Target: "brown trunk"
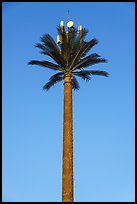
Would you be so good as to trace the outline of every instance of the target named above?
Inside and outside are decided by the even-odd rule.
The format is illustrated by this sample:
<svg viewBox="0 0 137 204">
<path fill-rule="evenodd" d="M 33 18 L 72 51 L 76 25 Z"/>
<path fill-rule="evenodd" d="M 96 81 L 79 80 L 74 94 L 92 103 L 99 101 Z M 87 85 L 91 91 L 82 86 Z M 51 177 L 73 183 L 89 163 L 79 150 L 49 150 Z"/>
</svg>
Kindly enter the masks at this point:
<svg viewBox="0 0 137 204">
<path fill-rule="evenodd" d="M 63 131 L 63 160 L 62 179 L 62 202 L 73 202 L 73 141 L 72 122 L 72 81 L 72 76 L 69 74 L 65 74 L 64 79 L 64 112 Z"/>
</svg>

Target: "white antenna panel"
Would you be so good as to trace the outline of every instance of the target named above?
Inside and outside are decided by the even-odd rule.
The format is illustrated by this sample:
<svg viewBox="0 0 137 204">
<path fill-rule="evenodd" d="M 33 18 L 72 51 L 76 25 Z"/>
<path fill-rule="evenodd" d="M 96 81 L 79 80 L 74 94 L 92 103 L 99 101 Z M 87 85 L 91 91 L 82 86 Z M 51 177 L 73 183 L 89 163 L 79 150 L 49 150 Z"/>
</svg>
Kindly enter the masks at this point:
<svg viewBox="0 0 137 204">
<path fill-rule="evenodd" d="M 69 21 L 67 24 L 68 29 L 69 28 L 73 27 L 74 23 L 73 21 Z"/>
</svg>

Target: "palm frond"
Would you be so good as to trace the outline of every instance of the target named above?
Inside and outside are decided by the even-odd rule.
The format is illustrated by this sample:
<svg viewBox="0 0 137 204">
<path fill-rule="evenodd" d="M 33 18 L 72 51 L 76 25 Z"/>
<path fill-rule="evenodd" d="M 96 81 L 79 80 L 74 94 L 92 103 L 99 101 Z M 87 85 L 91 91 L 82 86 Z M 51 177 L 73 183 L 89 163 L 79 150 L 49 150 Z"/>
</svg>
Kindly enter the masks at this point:
<svg viewBox="0 0 137 204">
<path fill-rule="evenodd" d="M 85 28 L 84 27 L 80 33 L 78 32 L 77 32 L 77 36 L 76 34 L 75 39 L 73 43 L 73 52 L 71 60 L 71 64 L 72 66 L 73 62 L 75 59 L 77 55 L 81 49 L 84 44 L 85 44 L 84 41 L 85 38 L 88 32 L 89 31 Z M 75 30 L 77 31 L 78 31 L 79 30 Z"/>
<path fill-rule="evenodd" d="M 39 65 L 40 66 L 49 68 L 53 70 L 58 70 L 62 71 L 62 68 L 60 66 L 50 62 L 46 61 L 30 60 L 32 61 L 28 62 L 29 65 Z"/>
<path fill-rule="evenodd" d="M 84 42 L 84 44 L 81 50 L 79 58 L 85 57 L 86 55 L 91 49 L 93 47 L 97 44 L 98 44 L 98 40 L 95 38 L 92 39 L 92 40 L 88 42 Z"/>
<path fill-rule="evenodd" d="M 72 70 L 74 70 L 88 67 L 89 66 L 96 64 L 101 63 L 107 62 L 107 60 L 103 58 L 99 58 L 99 54 L 96 58 L 95 55 L 93 58 L 92 54 L 84 58 L 74 65 L 74 67 L 72 67 Z"/>
<path fill-rule="evenodd" d="M 61 63 L 62 61 L 64 66 L 65 61 L 65 57 L 64 59 L 61 54 L 58 46 L 54 40 L 49 34 L 45 34 L 45 36 L 44 34 L 42 38 L 41 36 L 41 40 L 44 45 L 48 48 L 50 52 L 56 56 L 56 58 L 60 59 Z"/>
<path fill-rule="evenodd" d="M 59 72 L 61 73 L 58 73 L 54 75 L 51 77 L 50 76 L 49 82 L 46 83 L 43 87 L 44 90 L 48 90 L 57 83 L 63 80 L 63 75 L 62 77 L 63 73 Z"/>
<path fill-rule="evenodd" d="M 86 35 L 87 35 L 88 31 L 87 29 L 83 28 L 81 32 L 77 32 L 79 31 L 77 29 L 73 27 L 74 28 L 70 28 L 69 31 L 68 35 L 69 39 L 68 38 L 69 47 L 68 45 L 69 55 L 69 63 L 68 61 L 69 66 L 70 68 L 70 66 L 72 62 L 72 61 L 82 45 L 83 42 Z"/>
<path fill-rule="evenodd" d="M 68 37 L 68 52 L 69 50 L 68 55 L 69 55 L 68 58 L 68 67 L 71 63 L 72 59 L 75 52 L 75 43 L 77 36 L 77 29 L 73 28 L 69 30 Z"/>
<path fill-rule="evenodd" d="M 75 90 L 79 90 L 80 87 L 78 82 L 76 78 L 73 76 L 72 83 L 72 88 Z"/>
<path fill-rule="evenodd" d="M 100 55 L 96 53 L 93 53 L 82 59 L 82 60 L 87 59 L 91 58 L 89 59 L 93 58 L 91 59 L 102 57 Z"/>
<path fill-rule="evenodd" d="M 39 38 L 41 39 L 41 43 L 42 41 L 43 43 L 49 50 L 54 51 L 55 51 L 59 54 L 60 54 L 59 51 L 59 49 L 56 43 L 52 37 L 48 34 L 44 34 L 43 37 Z"/>
<path fill-rule="evenodd" d="M 81 77 L 84 80 L 88 81 L 91 79 L 91 75 L 98 75 L 108 77 L 109 74 L 107 72 L 98 70 L 91 70 L 85 71 L 84 68 L 85 68 L 92 65 L 103 62 L 107 62 L 107 60 L 103 58 L 99 55 L 97 53 L 93 53 L 88 56 L 86 56 L 90 49 L 98 43 L 98 39 L 94 38 L 88 42 L 84 40 L 88 32 L 88 30 L 84 28 L 80 31 L 77 29 L 73 27 L 68 29 L 67 33 L 64 26 L 62 27 L 58 26 L 56 29 L 61 38 L 61 43 L 57 44 L 54 40 L 49 34 L 45 34 L 40 38 L 41 42 L 36 44 L 35 47 L 39 48 L 41 51 L 41 53 L 50 57 L 56 62 L 52 63 L 48 61 L 44 61 L 32 60 L 27 64 L 33 65 L 37 65 L 57 71 L 57 70 L 61 72 L 59 72 L 50 77 L 48 82 L 43 86 L 43 89 L 48 90 L 58 82 L 63 80 L 64 78 L 64 74 L 67 72 L 71 72 L 73 76 L 72 79 L 72 88 L 75 90 L 79 90 L 80 87 L 78 82 L 75 76 Z"/>
<path fill-rule="evenodd" d="M 90 76 L 91 75 L 98 75 L 108 77 L 109 73 L 105 71 L 95 70 L 91 70 L 87 71 L 82 71 L 76 72 L 72 72 L 73 74 L 78 76 L 87 81 L 89 81 L 91 79 Z"/>
<path fill-rule="evenodd" d="M 70 66 L 72 61 L 77 53 L 81 47 L 81 41 L 83 44 L 84 39 L 88 32 L 88 30 L 84 28 L 85 29 L 82 29 L 81 35 L 79 35 L 78 30 L 75 28 L 74 27 L 69 29 L 68 32 L 65 32 L 65 29 L 62 30 L 60 27 L 59 25 L 57 28 L 56 28 L 59 35 L 61 35 L 62 42 L 60 44 L 61 53 L 64 59 L 66 59 L 66 67 L 72 67 Z"/>
<path fill-rule="evenodd" d="M 85 71 L 81 71 L 79 72 L 71 72 L 75 75 L 76 75 L 84 80 L 88 81 L 92 78 L 90 78 L 90 74 L 83 72 Z"/>
<path fill-rule="evenodd" d="M 60 56 L 57 56 L 59 55 L 55 53 L 57 52 L 53 51 L 55 50 L 51 51 L 44 45 L 39 43 L 36 43 L 35 47 L 40 48 L 42 50 L 41 53 L 50 57 L 57 63 L 62 67 L 65 67 L 66 65 L 65 61 L 60 54 Z"/>
<path fill-rule="evenodd" d="M 89 50 L 95 45 L 98 43 L 97 39 L 93 38 L 95 39 L 90 40 L 92 41 L 86 42 L 82 42 L 82 43 L 79 47 L 79 49 L 73 59 L 71 64 L 72 68 L 80 59 L 81 58 L 86 55 Z"/>
<path fill-rule="evenodd" d="M 98 59 L 100 58 L 98 57 L 102 57 L 96 53 L 93 53 L 84 58 L 79 60 L 75 65 L 74 63 L 74 66 L 78 64 L 78 62 L 83 62 L 93 59 L 93 60 Z"/>
<path fill-rule="evenodd" d="M 84 71 L 90 74 L 91 75 L 98 75 L 108 77 L 109 75 L 109 73 L 105 71 L 97 70 L 90 70 L 92 71 L 88 70 L 90 71 Z"/>
<path fill-rule="evenodd" d="M 50 77 L 49 80 L 53 80 L 64 75 L 64 73 L 63 72 L 59 72 L 55 74 Z"/>
<path fill-rule="evenodd" d="M 83 42 L 84 45 L 84 40 L 88 32 L 89 31 L 85 28 L 83 28 L 80 32 L 77 30 L 75 31 L 78 31 L 76 36 L 74 44 L 75 50 L 76 52 L 79 51 L 80 46 Z M 75 52 L 74 54 L 76 54 Z"/>
</svg>

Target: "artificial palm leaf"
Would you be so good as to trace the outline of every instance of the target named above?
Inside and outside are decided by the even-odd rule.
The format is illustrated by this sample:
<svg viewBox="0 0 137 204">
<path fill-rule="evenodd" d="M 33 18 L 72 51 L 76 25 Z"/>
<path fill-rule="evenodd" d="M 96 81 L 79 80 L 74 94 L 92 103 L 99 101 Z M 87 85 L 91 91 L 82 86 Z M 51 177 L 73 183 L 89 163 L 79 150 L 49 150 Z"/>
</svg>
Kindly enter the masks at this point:
<svg viewBox="0 0 137 204">
<path fill-rule="evenodd" d="M 74 52 L 74 47 L 77 36 L 77 29 L 73 28 L 71 29 L 69 29 L 68 36 L 68 55 L 69 53 L 68 60 L 68 64 L 69 66 L 72 59 L 73 55 L 75 51 Z"/>
<path fill-rule="evenodd" d="M 78 34 L 78 30 L 75 28 L 74 27 L 70 28 L 69 29 L 66 33 L 65 31 L 66 30 L 59 27 L 61 26 L 59 26 L 56 28 L 58 33 L 61 37 L 62 41 L 59 45 L 61 50 L 61 53 L 64 59 L 66 59 L 66 63 L 67 63 L 66 65 L 67 67 L 70 66 L 71 63 L 78 51 L 80 50 L 81 46 L 82 46 L 80 42 L 83 42 L 86 35 L 87 35 L 88 31 L 88 30 L 84 28 L 85 29 L 82 29 L 81 35 Z"/>
<path fill-rule="evenodd" d="M 59 26 L 56 28 L 61 41 L 57 44 L 52 37 L 48 34 L 43 35 L 41 38 L 41 44 L 37 43 L 35 46 L 41 50 L 41 53 L 50 57 L 56 62 L 52 63 L 48 61 L 44 61 L 32 60 L 27 64 L 36 65 L 38 65 L 44 67 L 49 68 L 56 71 L 61 71 L 51 77 L 50 76 L 49 82 L 42 87 L 47 90 L 52 86 L 58 82 L 64 79 L 65 73 L 68 73 L 72 75 L 72 88 L 77 91 L 80 87 L 78 82 L 75 76 L 81 77 L 83 79 L 87 81 L 91 79 L 91 75 L 99 75 L 107 77 L 108 73 L 104 71 L 96 70 L 89 71 L 85 71 L 84 68 L 100 63 L 107 62 L 107 60 L 103 58 L 99 55 L 97 53 L 93 53 L 87 56 L 86 57 L 87 54 L 91 49 L 93 47 L 98 43 L 98 39 L 94 38 L 88 42 L 84 40 L 88 32 L 88 30 L 84 28 L 82 30 L 78 30 L 78 29 L 74 27 L 69 28 L 66 32 L 64 26 Z M 79 71 L 76 70 L 81 70 Z"/>
<path fill-rule="evenodd" d="M 53 51 L 53 50 L 59 54 L 60 54 L 59 48 L 58 47 L 56 43 L 52 37 L 48 34 L 45 34 L 45 36 L 44 34 L 42 38 L 41 36 L 41 40 L 44 44 L 49 50 Z"/>
<path fill-rule="evenodd" d="M 85 68 L 94 64 L 105 62 L 107 62 L 107 60 L 103 58 L 94 57 L 93 58 L 91 54 L 90 56 L 86 57 L 81 60 L 75 65 L 74 66 L 73 68 L 72 66 L 72 70 L 81 69 L 81 68 Z"/>
<path fill-rule="evenodd" d="M 91 50 L 91 48 L 97 44 L 98 44 L 98 40 L 95 38 L 92 39 L 92 40 L 88 42 L 84 42 L 84 44 L 80 52 L 80 57 L 79 55 L 80 58 L 85 57 L 87 53 Z"/>
<path fill-rule="evenodd" d="M 34 65 L 39 65 L 40 66 L 49 68 L 53 70 L 58 70 L 62 71 L 62 68 L 60 66 L 50 62 L 46 61 L 45 61 L 32 60 L 27 64 Z"/>
<path fill-rule="evenodd" d="M 66 64 L 64 59 L 63 59 L 61 55 L 59 57 L 56 53 L 56 52 L 53 51 L 55 50 L 51 51 L 44 45 L 39 43 L 38 43 L 34 46 L 41 49 L 42 50 L 41 53 L 46 55 L 52 58 L 55 62 L 59 64 L 60 66 L 65 67 Z"/>
<path fill-rule="evenodd" d="M 80 87 L 78 82 L 76 78 L 73 76 L 72 83 L 72 88 L 75 90 L 79 90 Z"/>
<path fill-rule="evenodd" d="M 109 72 L 97 70 L 87 70 L 89 71 L 85 71 L 73 72 L 73 74 L 78 76 L 87 81 L 89 81 L 91 79 L 90 76 L 91 75 L 98 75 L 108 77 L 109 74 L 107 73 Z"/>
<path fill-rule="evenodd" d="M 43 87 L 44 90 L 48 90 L 58 82 L 59 82 L 63 80 L 62 73 L 58 73 L 54 75 L 49 79 L 49 83 L 48 81 Z"/>
<path fill-rule="evenodd" d="M 63 72 L 59 72 L 55 74 L 50 77 L 49 80 L 53 80 L 59 77 L 63 77 L 64 75 L 64 73 Z"/>
<path fill-rule="evenodd" d="M 45 34 L 45 36 L 44 34 L 42 38 L 41 36 L 41 41 L 43 44 L 44 45 L 48 48 L 50 52 L 54 54 L 56 58 L 61 59 L 59 60 L 64 62 L 63 58 L 57 45 L 53 38 L 48 34 Z"/>
<path fill-rule="evenodd" d="M 84 80 L 88 81 L 92 78 L 90 78 L 90 74 L 83 72 L 85 71 L 82 71 L 78 72 L 73 72 L 73 74 L 77 76 L 82 78 Z"/>
<path fill-rule="evenodd" d="M 84 42 L 80 45 L 82 46 L 79 46 L 79 50 L 75 56 L 74 57 L 71 63 L 71 66 L 75 66 L 73 65 L 76 64 L 80 58 L 82 58 L 92 47 L 98 43 L 97 39 L 92 39 L 92 40 L 88 42 Z"/>
<path fill-rule="evenodd" d="M 83 28 L 80 35 L 78 31 L 77 34 L 78 35 L 76 35 L 74 40 L 73 43 L 73 56 L 72 60 L 74 60 L 75 57 L 79 50 L 82 46 L 83 41 L 84 43 L 84 38 L 85 38 L 88 32 L 88 30 L 84 28 L 84 30 Z"/>
</svg>

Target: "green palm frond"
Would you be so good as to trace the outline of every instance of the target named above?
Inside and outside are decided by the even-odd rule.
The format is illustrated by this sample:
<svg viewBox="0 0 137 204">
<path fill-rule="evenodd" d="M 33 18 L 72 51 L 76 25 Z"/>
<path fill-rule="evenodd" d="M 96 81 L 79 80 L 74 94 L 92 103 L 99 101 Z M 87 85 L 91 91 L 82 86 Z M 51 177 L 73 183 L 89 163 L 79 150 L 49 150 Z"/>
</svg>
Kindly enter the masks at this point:
<svg viewBox="0 0 137 204">
<path fill-rule="evenodd" d="M 68 35 L 68 52 L 69 50 L 68 55 L 69 53 L 68 61 L 68 65 L 70 65 L 74 52 L 75 52 L 74 47 L 77 36 L 77 29 L 73 28 L 69 30 Z"/>
<path fill-rule="evenodd" d="M 91 49 L 93 47 L 97 44 L 98 44 L 98 40 L 95 38 L 92 39 L 92 40 L 88 42 L 84 42 L 84 44 L 81 50 L 79 58 L 80 57 L 81 58 L 86 56 L 86 55 Z"/>
<path fill-rule="evenodd" d="M 63 80 L 63 77 L 64 73 L 60 72 L 56 74 L 51 77 L 50 76 L 49 82 L 46 83 L 43 87 L 44 90 L 48 90 L 58 82 L 59 82 Z"/>
<path fill-rule="evenodd" d="M 74 28 L 69 28 L 68 32 L 66 34 L 65 29 L 61 29 L 59 25 L 57 28 L 56 27 L 58 33 L 61 37 L 62 41 L 59 45 L 61 50 L 61 55 L 62 55 L 65 60 L 66 58 L 66 66 L 67 68 L 70 67 L 71 63 L 75 56 L 82 46 L 81 42 L 83 42 L 86 35 L 87 35 L 88 31 L 88 30 L 84 28 L 84 30 L 83 28 L 80 36 L 77 29 L 73 27 Z M 67 70 L 69 70 L 68 68 Z"/>
<path fill-rule="evenodd" d="M 79 90 L 80 87 L 78 82 L 76 78 L 73 76 L 72 83 L 72 88 L 75 90 Z"/>
<path fill-rule="evenodd" d="M 85 57 L 82 59 L 80 60 L 91 59 L 96 59 L 102 56 L 100 56 L 100 55 L 96 53 L 93 53 L 91 54 L 86 57 Z"/>
<path fill-rule="evenodd" d="M 75 35 L 74 48 L 74 58 L 75 56 L 79 50 L 80 48 L 81 46 L 82 48 L 82 42 L 84 45 L 84 40 L 88 32 L 89 31 L 85 28 L 84 27 L 79 35 L 78 31 L 76 36 Z M 79 30 L 75 30 L 77 31 Z"/>
<path fill-rule="evenodd" d="M 90 76 L 91 75 L 98 75 L 108 77 L 109 74 L 107 73 L 109 72 L 97 70 L 90 70 L 88 71 L 82 71 L 76 72 L 72 72 L 73 74 L 78 76 L 87 81 L 89 81 L 91 79 Z"/>
<path fill-rule="evenodd" d="M 103 58 L 99 58 L 99 54 L 96 58 L 95 55 L 93 58 L 93 54 L 90 55 L 84 58 L 77 63 L 76 62 L 76 66 L 75 64 L 73 68 L 72 66 L 72 70 L 74 70 L 88 67 L 89 66 L 96 64 L 101 63 L 107 62 L 107 60 Z"/>
<path fill-rule="evenodd" d="M 65 57 L 63 60 L 63 56 L 61 54 L 58 46 L 54 40 L 49 34 L 45 34 L 45 36 L 44 34 L 42 38 L 41 36 L 41 41 L 43 44 L 43 45 L 47 47 L 50 52 L 54 54 L 56 58 L 60 59 L 61 63 L 62 61 L 64 65 L 65 61 Z"/>
<path fill-rule="evenodd" d="M 57 71 L 61 71 L 60 72 L 52 76 L 49 80 L 43 87 L 43 89 L 48 90 L 55 84 L 60 81 L 64 79 L 64 75 L 65 73 L 69 73 L 73 75 L 72 82 L 72 88 L 77 91 L 80 87 L 78 82 L 75 76 L 81 77 L 83 79 L 87 81 L 91 80 L 91 75 L 98 75 L 107 77 L 109 75 L 107 72 L 98 70 L 86 71 L 83 69 L 95 64 L 107 62 L 107 60 L 103 58 L 99 55 L 97 53 L 93 53 L 87 56 L 87 54 L 91 49 L 93 47 L 98 43 L 98 40 L 95 38 L 89 41 L 85 41 L 85 38 L 88 32 L 89 31 L 85 28 L 79 31 L 77 28 L 73 27 L 69 28 L 65 32 L 65 27 L 60 25 L 56 28 L 60 38 L 60 43 L 57 44 L 54 40 L 49 34 L 45 34 L 40 38 L 41 42 L 34 45 L 41 50 L 41 54 L 47 55 L 48 56 L 56 62 L 52 63 L 48 61 L 44 61 L 32 60 L 27 64 L 33 65 L 37 65 Z"/>
<path fill-rule="evenodd" d="M 76 30 L 77 34 L 75 37 L 75 39 L 73 39 L 73 48 L 72 48 L 69 64 L 71 68 L 77 56 L 83 45 L 84 43 L 85 45 L 84 41 L 84 37 L 85 38 L 88 32 L 88 30 L 84 28 L 83 28 L 80 34 L 79 35 L 78 30 Z"/>
<path fill-rule="evenodd" d="M 84 80 L 88 81 L 92 78 L 90 78 L 90 74 L 86 73 L 84 72 L 86 71 L 81 71 L 79 72 L 72 72 L 73 74 L 79 77 L 80 77 Z"/>
<path fill-rule="evenodd" d="M 99 57 L 102 57 L 96 53 L 93 53 L 84 58 L 79 60 L 75 65 L 74 63 L 74 67 L 72 67 L 72 71 L 76 64 L 77 65 L 78 65 L 78 62 L 82 63 L 92 59 L 95 60 L 95 59 L 99 59 Z"/>
<path fill-rule="evenodd" d="M 50 77 L 49 80 L 53 80 L 59 77 L 63 77 L 64 75 L 64 73 L 63 72 L 59 72 L 55 74 Z"/>
<path fill-rule="evenodd" d="M 58 53 L 59 55 L 60 53 L 59 49 L 56 43 L 52 37 L 48 34 L 44 34 L 43 37 L 39 38 L 41 39 L 41 43 L 42 41 L 43 43 L 50 51 L 54 51 Z"/>
<path fill-rule="evenodd" d="M 53 51 L 55 50 L 51 51 L 44 45 L 39 43 L 36 43 L 35 47 L 40 48 L 42 50 L 41 53 L 46 55 L 50 57 L 57 63 L 61 66 L 64 67 L 66 66 L 65 60 L 63 59 L 61 55 L 59 57 L 58 54 L 55 54 L 57 53 Z"/>
<path fill-rule="evenodd" d="M 83 41 L 84 43 L 84 38 L 85 38 L 88 32 L 88 30 L 84 28 L 82 29 L 81 34 L 79 34 L 77 29 L 73 28 L 72 28 L 69 33 L 70 33 L 69 36 L 69 44 L 70 42 L 69 46 L 70 54 L 69 59 L 69 63 L 68 61 L 69 66 L 70 66 L 74 58 L 75 57 L 82 46 Z"/>
<path fill-rule="evenodd" d="M 97 39 L 93 38 L 95 39 L 90 40 L 92 41 L 86 42 L 82 42 L 82 43 L 79 47 L 79 49 L 77 53 L 76 52 L 76 56 L 75 54 L 74 57 L 71 63 L 72 68 L 79 60 L 80 59 L 84 56 L 85 56 L 88 51 L 95 45 L 98 43 Z"/>
<path fill-rule="evenodd" d="M 60 66 L 50 62 L 46 61 L 45 61 L 32 60 L 27 64 L 32 65 L 38 65 L 44 67 L 49 68 L 53 70 L 58 70 L 62 71 L 62 68 Z"/>
</svg>

